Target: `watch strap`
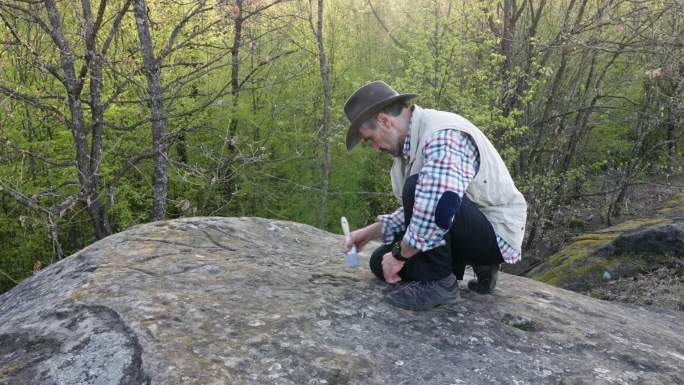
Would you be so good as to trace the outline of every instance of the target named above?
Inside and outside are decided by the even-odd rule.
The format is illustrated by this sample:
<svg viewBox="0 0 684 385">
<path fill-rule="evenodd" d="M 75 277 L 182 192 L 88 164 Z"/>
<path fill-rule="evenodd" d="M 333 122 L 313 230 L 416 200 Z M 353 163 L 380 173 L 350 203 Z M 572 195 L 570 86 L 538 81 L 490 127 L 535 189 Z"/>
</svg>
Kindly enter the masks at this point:
<svg viewBox="0 0 684 385">
<path fill-rule="evenodd" d="M 393 245 L 391 253 L 394 258 L 398 260 L 404 262 L 406 262 L 410 259 L 401 255 L 401 246 L 399 242 L 398 242 Z"/>
</svg>

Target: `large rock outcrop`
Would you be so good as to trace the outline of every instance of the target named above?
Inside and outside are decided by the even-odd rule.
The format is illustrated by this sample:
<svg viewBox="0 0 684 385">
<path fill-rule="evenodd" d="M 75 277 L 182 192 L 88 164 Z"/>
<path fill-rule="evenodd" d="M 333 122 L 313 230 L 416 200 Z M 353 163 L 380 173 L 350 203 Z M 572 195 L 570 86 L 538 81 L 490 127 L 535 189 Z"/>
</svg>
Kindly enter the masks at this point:
<svg viewBox="0 0 684 385">
<path fill-rule="evenodd" d="M 587 291 L 608 280 L 633 277 L 662 267 L 680 263 L 684 256 L 684 194 L 679 194 L 665 203 L 654 216 L 630 220 L 596 232 L 582 234 L 545 261 L 529 271 L 526 276 L 560 287 L 577 291 Z"/>
<path fill-rule="evenodd" d="M 418 313 L 397 309 L 382 301 L 388 287 L 372 277 L 366 268 L 344 269 L 339 237 L 302 224 L 253 218 L 190 218 L 138 226 L 98 242 L 39 273 L 0 297 L 0 385 L 148 384 L 299 384 L 684 384 L 684 324 L 682 314 L 605 302 L 524 278 L 502 274 L 495 296 L 480 296 L 463 289 L 461 303 Z"/>
</svg>

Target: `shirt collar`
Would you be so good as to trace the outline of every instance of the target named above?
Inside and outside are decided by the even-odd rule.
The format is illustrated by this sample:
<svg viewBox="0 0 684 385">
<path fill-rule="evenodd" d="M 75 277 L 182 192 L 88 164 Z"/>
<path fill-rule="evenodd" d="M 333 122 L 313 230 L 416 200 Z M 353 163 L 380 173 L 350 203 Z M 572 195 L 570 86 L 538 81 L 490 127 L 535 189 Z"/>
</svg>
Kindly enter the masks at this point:
<svg viewBox="0 0 684 385">
<path fill-rule="evenodd" d="M 415 106 L 411 106 L 411 115 L 409 119 L 409 123 L 407 129 L 407 133 L 404 144 L 402 153 L 402 157 L 404 161 L 406 161 L 410 160 L 410 147 L 411 137 L 412 125 L 415 108 Z"/>
<path fill-rule="evenodd" d="M 410 158 L 410 133 L 408 133 L 405 139 L 405 140 L 402 153 L 402 159 L 407 162 Z"/>
</svg>

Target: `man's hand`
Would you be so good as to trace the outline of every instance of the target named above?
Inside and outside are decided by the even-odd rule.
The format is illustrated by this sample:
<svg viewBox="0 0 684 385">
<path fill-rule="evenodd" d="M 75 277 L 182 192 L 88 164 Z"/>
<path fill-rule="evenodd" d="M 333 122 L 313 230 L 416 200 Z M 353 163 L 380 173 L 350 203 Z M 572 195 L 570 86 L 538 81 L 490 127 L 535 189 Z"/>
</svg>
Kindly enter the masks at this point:
<svg viewBox="0 0 684 385">
<path fill-rule="evenodd" d="M 380 237 L 382 232 L 382 223 L 378 222 L 372 224 L 361 229 L 356 230 L 350 233 L 350 237 L 344 239 L 343 244 L 343 250 L 345 253 L 351 250 L 352 246 L 356 246 L 357 251 L 361 251 L 361 250 L 370 240 L 376 239 Z"/>
<path fill-rule="evenodd" d="M 387 252 L 383 257 L 382 262 L 382 266 L 384 278 L 387 283 L 396 283 L 402 280 L 398 275 L 398 273 L 404 266 L 405 262 L 400 261 L 393 257 L 391 252 Z"/>
</svg>

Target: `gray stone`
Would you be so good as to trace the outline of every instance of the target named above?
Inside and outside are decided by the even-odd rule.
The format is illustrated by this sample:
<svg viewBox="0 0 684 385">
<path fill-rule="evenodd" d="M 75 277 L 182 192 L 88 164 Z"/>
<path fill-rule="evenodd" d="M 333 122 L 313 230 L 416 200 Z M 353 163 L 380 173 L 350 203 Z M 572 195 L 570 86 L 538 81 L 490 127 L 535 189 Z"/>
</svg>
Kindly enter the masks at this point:
<svg viewBox="0 0 684 385">
<path fill-rule="evenodd" d="M 611 242 L 612 249 L 611 250 L 612 254 L 618 255 L 650 254 L 680 257 L 684 257 L 684 221 L 667 224 L 660 224 L 624 233 Z"/>
<path fill-rule="evenodd" d="M 526 276 L 567 289 L 583 292 L 589 291 L 608 280 L 631 278 L 665 267 L 675 266 L 681 263 L 681 259 L 684 255 L 684 222 L 665 217 L 630 220 L 596 232 L 583 234 L 530 270 Z"/>
<path fill-rule="evenodd" d="M 463 289 L 460 302 L 425 312 L 410 312 L 393 307 L 382 300 L 389 287 L 375 279 L 366 267 L 347 269 L 340 244 L 342 237 L 301 224 L 253 218 L 189 218 L 137 226 L 96 243 L 33 276 L 0 297 L 0 385 L 48 384 L 247 384 L 252 385 L 361 384 L 684 384 L 684 325 L 682 314 L 602 301 L 524 278 L 501 274 L 494 295 L 481 296 Z M 360 255 L 366 265 L 371 244 Z"/>
</svg>

